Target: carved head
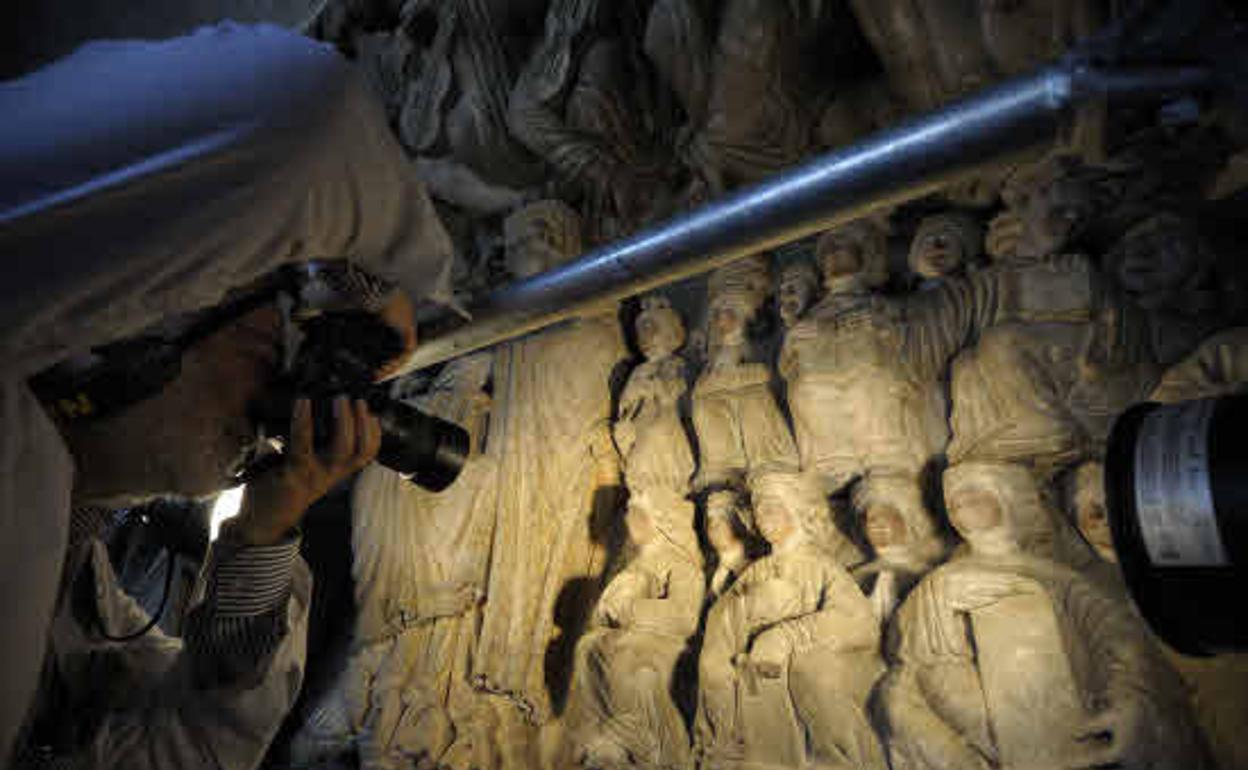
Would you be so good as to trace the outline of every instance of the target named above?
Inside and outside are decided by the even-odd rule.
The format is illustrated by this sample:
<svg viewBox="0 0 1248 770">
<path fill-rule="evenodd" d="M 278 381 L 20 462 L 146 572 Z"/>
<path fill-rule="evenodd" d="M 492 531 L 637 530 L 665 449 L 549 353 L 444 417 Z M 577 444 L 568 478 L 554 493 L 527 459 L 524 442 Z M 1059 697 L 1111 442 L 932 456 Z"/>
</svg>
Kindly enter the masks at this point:
<svg viewBox="0 0 1248 770">
<path fill-rule="evenodd" d="M 554 268 L 580 255 L 582 248 L 580 216 L 562 201 L 549 199 L 534 202 L 524 206 L 509 215 L 504 222 L 505 259 L 508 270 L 518 278 L 526 278 Z"/>
<path fill-rule="evenodd" d="M 790 472 L 770 472 L 752 477 L 750 483 L 755 525 L 759 532 L 774 548 L 800 541 L 809 542 L 830 555 L 844 556 L 856 550 L 833 525 L 830 508 L 821 485 L 815 475 Z"/>
<path fill-rule="evenodd" d="M 708 282 L 708 307 L 709 341 L 712 348 L 744 344 L 747 326 L 757 313 L 767 296 L 770 281 L 765 262 L 760 257 L 752 256 L 731 263 L 712 272 Z"/>
<path fill-rule="evenodd" d="M 924 279 L 937 279 L 960 274 L 979 260 L 983 244 L 983 229 L 973 217 L 960 212 L 946 212 L 925 217 L 920 223 L 912 242 L 908 257 L 908 265 L 915 274 Z"/>
<path fill-rule="evenodd" d="M 642 298 L 640 312 L 635 323 L 638 344 L 644 356 L 649 360 L 661 359 L 674 354 L 684 343 L 686 334 L 684 325 L 680 315 L 672 308 L 669 298 L 660 294 L 651 294 Z"/>
<path fill-rule="evenodd" d="M 1022 551 L 1051 558 L 1054 553 L 1055 523 L 1042 501 L 1036 481 L 1030 470 L 1023 466 L 997 463 L 964 463 L 945 470 L 943 478 L 944 494 L 950 521 L 974 552 L 993 555 Z"/>
<path fill-rule="evenodd" d="M 1191 222 L 1171 213 L 1159 213 L 1148 218 L 1129 229 L 1106 256 L 1106 270 L 1114 280 L 1137 304 L 1147 309 L 1179 309 L 1193 314 L 1213 309 L 1217 297 L 1208 288 L 1215 261 L 1215 255 Z"/>
<path fill-rule="evenodd" d="M 883 226 L 871 219 L 861 219 L 826 232 L 818 239 L 816 246 L 816 257 L 826 290 L 831 293 L 868 290 L 882 286 L 888 278 L 887 239 Z"/>
<path fill-rule="evenodd" d="M 1116 563 L 1117 559 L 1107 515 L 1104 487 L 1104 467 L 1100 462 L 1090 461 L 1082 464 L 1065 478 L 1066 505 L 1075 525 L 1086 542 L 1106 561 Z"/>
<path fill-rule="evenodd" d="M 706 532 L 708 542 L 722 560 L 726 554 L 744 551 L 745 544 L 742 531 L 744 508 L 737 492 L 732 490 L 717 490 L 708 496 L 706 504 Z"/>
<path fill-rule="evenodd" d="M 791 327 L 814 302 L 819 290 L 819 274 L 812 263 L 802 259 L 795 259 L 783 266 L 779 273 L 776 286 L 776 298 L 779 314 L 786 327 Z"/>
<path fill-rule="evenodd" d="M 853 504 L 861 520 L 864 535 L 878 558 L 900 567 L 919 571 L 936 559 L 943 549 L 939 540 L 934 536 L 929 515 L 918 480 L 907 475 L 879 473 L 872 473 L 858 482 L 852 492 Z"/>
<path fill-rule="evenodd" d="M 1016 229 L 1003 245 L 993 249 L 994 257 L 1006 259 L 1032 260 L 1045 258 L 1065 250 L 1090 224 L 1097 207 L 1097 186 L 1092 172 L 1070 156 L 1057 155 L 1020 172 L 1008 181 L 1001 195 L 1009 210 L 993 221 L 992 230 L 999 232 L 1007 225 Z"/>
</svg>

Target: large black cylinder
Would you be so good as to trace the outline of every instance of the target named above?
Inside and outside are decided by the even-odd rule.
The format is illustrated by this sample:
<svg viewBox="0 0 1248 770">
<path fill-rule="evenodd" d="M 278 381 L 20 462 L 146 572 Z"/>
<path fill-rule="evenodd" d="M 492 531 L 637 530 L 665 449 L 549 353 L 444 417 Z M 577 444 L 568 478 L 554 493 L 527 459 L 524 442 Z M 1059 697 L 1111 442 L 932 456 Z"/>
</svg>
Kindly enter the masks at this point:
<svg viewBox="0 0 1248 770">
<path fill-rule="evenodd" d="M 1115 549 L 1130 592 L 1146 621 L 1161 638 L 1181 652 L 1197 654 L 1248 648 L 1248 395 L 1165 404 L 1147 403 L 1136 405 L 1119 417 L 1110 436 L 1105 469 L 1106 500 Z"/>
</svg>

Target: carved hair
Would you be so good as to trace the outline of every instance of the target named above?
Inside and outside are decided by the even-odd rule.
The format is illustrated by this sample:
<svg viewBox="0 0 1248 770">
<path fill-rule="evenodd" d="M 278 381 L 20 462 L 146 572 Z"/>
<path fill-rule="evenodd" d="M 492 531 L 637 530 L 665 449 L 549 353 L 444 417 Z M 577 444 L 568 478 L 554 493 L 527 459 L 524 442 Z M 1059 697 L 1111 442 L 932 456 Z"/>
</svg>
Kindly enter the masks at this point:
<svg viewBox="0 0 1248 770">
<path fill-rule="evenodd" d="M 752 319 L 765 300 L 770 290 L 770 278 L 765 260 L 759 255 L 753 255 L 728 264 L 712 272 L 708 280 L 708 290 L 709 303 L 712 307 L 722 304 L 732 304 L 739 308 L 748 319 Z"/>
<path fill-rule="evenodd" d="M 768 500 L 778 503 L 792 514 L 808 541 L 839 561 L 848 552 L 857 550 L 834 525 L 828 503 L 820 483 L 813 475 L 788 472 L 770 472 L 750 478 L 750 492 L 755 509 Z"/>
<path fill-rule="evenodd" d="M 891 554 L 876 554 L 887 561 L 898 562 L 898 566 L 922 569 L 936 561 L 944 550 L 944 546 L 932 530 L 931 519 L 924 501 L 918 480 L 907 475 L 881 474 L 871 473 L 857 483 L 852 490 L 852 504 L 859 517 L 864 516 L 868 509 L 877 505 L 887 505 L 896 509 L 906 529 L 907 542 L 903 545 L 890 547 Z"/>
</svg>

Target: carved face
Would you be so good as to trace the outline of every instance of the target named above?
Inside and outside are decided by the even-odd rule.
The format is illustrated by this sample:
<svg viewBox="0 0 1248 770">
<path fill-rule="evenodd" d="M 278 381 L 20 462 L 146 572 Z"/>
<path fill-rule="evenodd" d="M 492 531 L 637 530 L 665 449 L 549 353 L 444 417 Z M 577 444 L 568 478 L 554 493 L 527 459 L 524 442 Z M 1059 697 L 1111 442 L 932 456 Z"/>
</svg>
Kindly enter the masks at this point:
<svg viewBox="0 0 1248 770">
<path fill-rule="evenodd" d="M 734 495 L 726 492 L 712 493 L 707 501 L 706 526 L 707 540 L 716 553 L 721 555 L 742 549 L 743 542 L 734 524 L 736 505 Z"/>
<path fill-rule="evenodd" d="M 973 542 L 977 536 L 997 529 L 1006 523 L 998 498 L 988 491 L 976 489 L 968 489 L 958 493 L 950 499 L 948 508 L 951 522 L 960 534 L 967 540 Z"/>
<path fill-rule="evenodd" d="M 710 341 L 712 348 L 723 346 L 740 345 L 744 340 L 746 327 L 748 319 L 745 310 L 739 302 L 735 302 L 728 298 L 724 298 L 717 300 L 713 300 L 709 310 Z"/>
<path fill-rule="evenodd" d="M 817 253 L 817 260 L 825 282 L 859 274 L 865 267 L 865 259 L 860 246 L 849 238 L 834 236 L 826 236 L 820 241 Z"/>
<path fill-rule="evenodd" d="M 800 532 L 800 523 L 794 515 L 789 506 L 782 501 L 773 497 L 769 496 L 756 501 L 754 513 L 755 524 L 759 532 L 773 547 L 787 542 Z"/>
<path fill-rule="evenodd" d="M 916 233 L 909 257 L 910 268 L 920 277 L 926 279 L 937 279 L 960 273 L 964 268 L 972 251 L 972 244 L 965 243 L 966 235 L 956 221 L 948 217 L 935 216 L 924 219 Z"/>
<path fill-rule="evenodd" d="M 1162 222 L 1155 226 L 1146 225 L 1129 234 L 1114 252 L 1114 274 L 1120 286 L 1146 308 L 1161 307 L 1200 267 L 1202 247 L 1191 231 L 1179 224 Z"/>
<path fill-rule="evenodd" d="M 802 269 L 795 268 L 786 270 L 781 274 L 777 287 L 777 300 L 779 313 L 785 326 L 792 326 L 813 302 L 817 289 L 817 278 L 808 268 Z"/>
<path fill-rule="evenodd" d="M 579 225 L 575 212 L 556 201 L 540 201 L 519 210 L 507 218 L 504 223 L 505 259 L 507 269 L 517 278 L 526 278 L 554 268 L 576 257 L 581 251 Z"/>
<path fill-rule="evenodd" d="M 869 506 L 865 512 L 864 521 L 864 530 L 869 543 L 877 550 L 887 547 L 906 544 L 907 534 L 904 520 L 896 507 L 886 503 L 878 503 Z"/>
<path fill-rule="evenodd" d="M 655 310 L 644 312 L 637 317 L 636 328 L 638 345 L 645 357 L 651 360 L 669 356 L 679 349 L 684 340 L 684 330 L 678 316 L 671 310 Z"/>
<path fill-rule="evenodd" d="M 1089 185 L 1074 179 L 1058 179 L 1018 197 L 1015 207 L 1023 221 L 1023 228 L 1017 249 L 1019 256 L 1034 258 L 1046 257 L 1061 252 L 1086 227 L 1094 212 L 1094 203 L 1092 191 Z"/>
</svg>

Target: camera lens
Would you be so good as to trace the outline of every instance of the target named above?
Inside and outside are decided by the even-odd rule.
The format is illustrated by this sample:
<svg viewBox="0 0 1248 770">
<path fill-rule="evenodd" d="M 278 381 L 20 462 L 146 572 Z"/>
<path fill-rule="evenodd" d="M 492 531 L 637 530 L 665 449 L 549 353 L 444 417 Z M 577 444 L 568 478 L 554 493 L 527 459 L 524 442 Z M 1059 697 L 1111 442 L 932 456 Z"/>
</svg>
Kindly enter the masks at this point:
<svg viewBox="0 0 1248 770">
<path fill-rule="evenodd" d="M 1248 588 L 1248 395 L 1168 404 L 1147 403 L 1134 406 L 1119 418 L 1112 431 L 1106 459 L 1106 500 L 1115 549 L 1125 578 L 1137 606 L 1155 632 L 1179 651 L 1197 655 L 1248 647 L 1248 616 L 1238 609 Z"/>
<path fill-rule="evenodd" d="M 436 492 L 444 489 L 455 481 L 463 467 L 469 452 L 469 436 L 464 429 L 453 423 L 421 412 L 415 408 L 381 395 L 374 395 L 369 398 L 369 407 L 380 421 L 383 433 L 382 443 L 377 459 L 379 463 L 403 475 L 420 486 Z"/>
</svg>

